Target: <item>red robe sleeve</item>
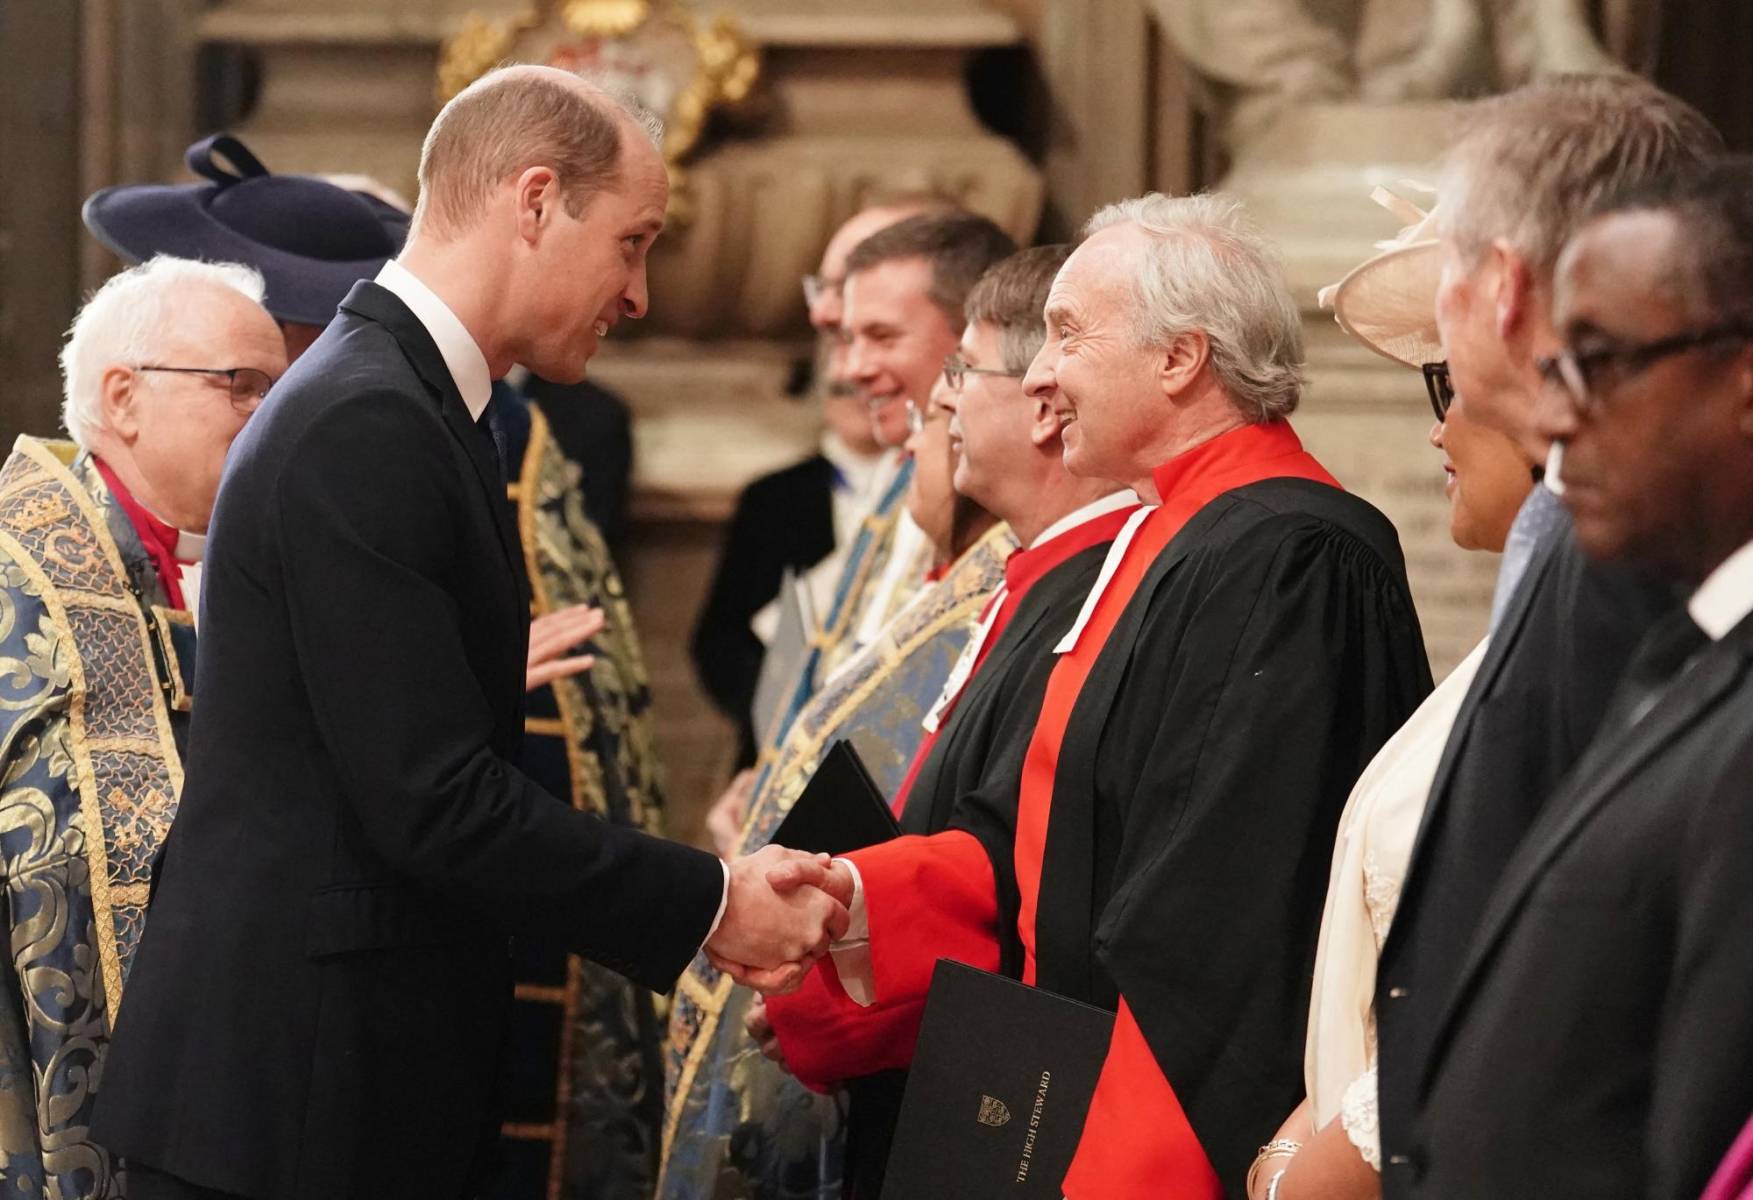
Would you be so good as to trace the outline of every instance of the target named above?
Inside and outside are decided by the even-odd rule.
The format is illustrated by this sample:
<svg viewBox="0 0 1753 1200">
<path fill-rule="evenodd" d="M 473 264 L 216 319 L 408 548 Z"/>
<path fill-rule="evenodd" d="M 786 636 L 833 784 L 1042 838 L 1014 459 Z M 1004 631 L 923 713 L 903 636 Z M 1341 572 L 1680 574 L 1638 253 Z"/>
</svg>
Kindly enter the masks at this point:
<svg viewBox="0 0 1753 1200">
<path fill-rule="evenodd" d="M 910 1064 L 933 971 L 938 958 L 950 958 L 991 972 L 999 966 L 997 890 L 990 861 L 981 843 L 970 833 L 952 830 L 928 837 L 907 836 L 847 855 L 856 864 L 863 882 L 875 996 L 872 1006 L 860 1006 L 846 995 L 831 964 L 820 964 L 797 993 L 768 999 L 767 1011 L 789 1069 L 803 1083 L 820 1091 L 848 1079 Z"/>
</svg>

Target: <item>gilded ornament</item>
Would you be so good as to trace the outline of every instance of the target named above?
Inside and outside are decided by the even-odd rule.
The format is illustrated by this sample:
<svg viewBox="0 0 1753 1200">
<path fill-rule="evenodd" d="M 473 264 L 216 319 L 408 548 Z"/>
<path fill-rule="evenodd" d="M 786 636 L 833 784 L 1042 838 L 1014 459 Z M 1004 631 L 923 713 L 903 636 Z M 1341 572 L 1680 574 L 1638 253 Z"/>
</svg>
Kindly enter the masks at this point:
<svg viewBox="0 0 1753 1200">
<path fill-rule="evenodd" d="M 681 0 L 541 0 L 510 19 L 494 20 L 472 12 L 442 48 L 437 76 L 437 99 L 444 103 L 499 64 L 509 61 L 542 63 L 566 69 L 632 95 L 665 121 L 663 152 L 671 186 L 670 220 L 684 225 L 693 215 L 686 163 L 699 151 L 710 115 L 747 101 L 759 80 L 761 59 L 732 16 L 721 14 L 706 22 Z"/>
</svg>

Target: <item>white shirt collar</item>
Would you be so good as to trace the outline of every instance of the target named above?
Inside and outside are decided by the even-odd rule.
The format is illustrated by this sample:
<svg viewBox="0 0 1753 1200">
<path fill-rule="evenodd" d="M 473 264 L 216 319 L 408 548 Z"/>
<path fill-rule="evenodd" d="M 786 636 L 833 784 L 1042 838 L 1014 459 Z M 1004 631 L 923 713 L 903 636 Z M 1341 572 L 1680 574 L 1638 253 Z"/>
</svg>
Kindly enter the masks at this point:
<svg viewBox="0 0 1753 1200">
<path fill-rule="evenodd" d="M 1753 542 L 1749 542 L 1731 555 L 1710 574 L 1694 593 L 1689 602 L 1689 611 L 1695 622 L 1714 641 L 1722 639 L 1753 611 Z"/>
<path fill-rule="evenodd" d="M 1033 540 L 1027 549 L 1034 550 L 1054 538 L 1070 531 L 1093 519 L 1138 503 L 1138 498 L 1131 489 L 1122 489 L 1076 509 L 1050 525 Z"/>
<path fill-rule="evenodd" d="M 206 536 L 179 529 L 177 544 L 174 551 L 174 558 L 181 563 L 197 563 L 203 560 Z"/>
<path fill-rule="evenodd" d="M 385 263 L 374 281 L 401 299 L 430 334 L 473 420 L 479 420 L 490 398 L 492 382 L 488 365 L 480 348 L 457 316 L 429 287 L 394 259 Z"/>
</svg>

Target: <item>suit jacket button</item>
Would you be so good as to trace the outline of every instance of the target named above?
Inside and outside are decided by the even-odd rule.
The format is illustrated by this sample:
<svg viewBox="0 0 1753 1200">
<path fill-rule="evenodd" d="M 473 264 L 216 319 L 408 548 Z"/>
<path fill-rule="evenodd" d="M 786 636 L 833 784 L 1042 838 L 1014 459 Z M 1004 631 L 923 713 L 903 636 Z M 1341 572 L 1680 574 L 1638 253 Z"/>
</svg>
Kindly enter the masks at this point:
<svg viewBox="0 0 1753 1200">
<path fill-rule="evenodd" d="M 1388 995 L 1389 999 L 1401 999 L 1406 998 L 1409 994 L 1409 989 L 1402 986 L 1397 986 L 1389 988 Z"/>
</svg>

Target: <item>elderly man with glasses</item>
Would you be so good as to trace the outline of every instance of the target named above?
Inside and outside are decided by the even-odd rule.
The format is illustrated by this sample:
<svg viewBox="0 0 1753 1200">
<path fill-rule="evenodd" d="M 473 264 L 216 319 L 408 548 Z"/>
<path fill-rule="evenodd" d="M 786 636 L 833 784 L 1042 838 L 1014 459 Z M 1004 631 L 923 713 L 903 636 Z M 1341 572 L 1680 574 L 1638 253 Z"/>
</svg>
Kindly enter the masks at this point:
<svg viewBox="0 0 1753 1200">
<path fill-rule="evenodd" d="M 62 354 L 68 443 L 21 437 L 0 471 L 0 781 L 0 869 L 7 883 L 11 985 L 0 1010 L 0 1058 L 10 1085 L 0 1090 L 0 1161 L 19 1194 L 106 1198 L 121 1195 L 115 1164 L 87 1132 L 108 1037 L 146 914 L 151 863 L 177 809 L 193 679 L 194 631 L 203 543 L 227 449 L 287 363 L 280 330 L 262 306 L 263 280 L 251 269 L 161 257 L 113 277 L 79 313 Z"/>
</svg>

